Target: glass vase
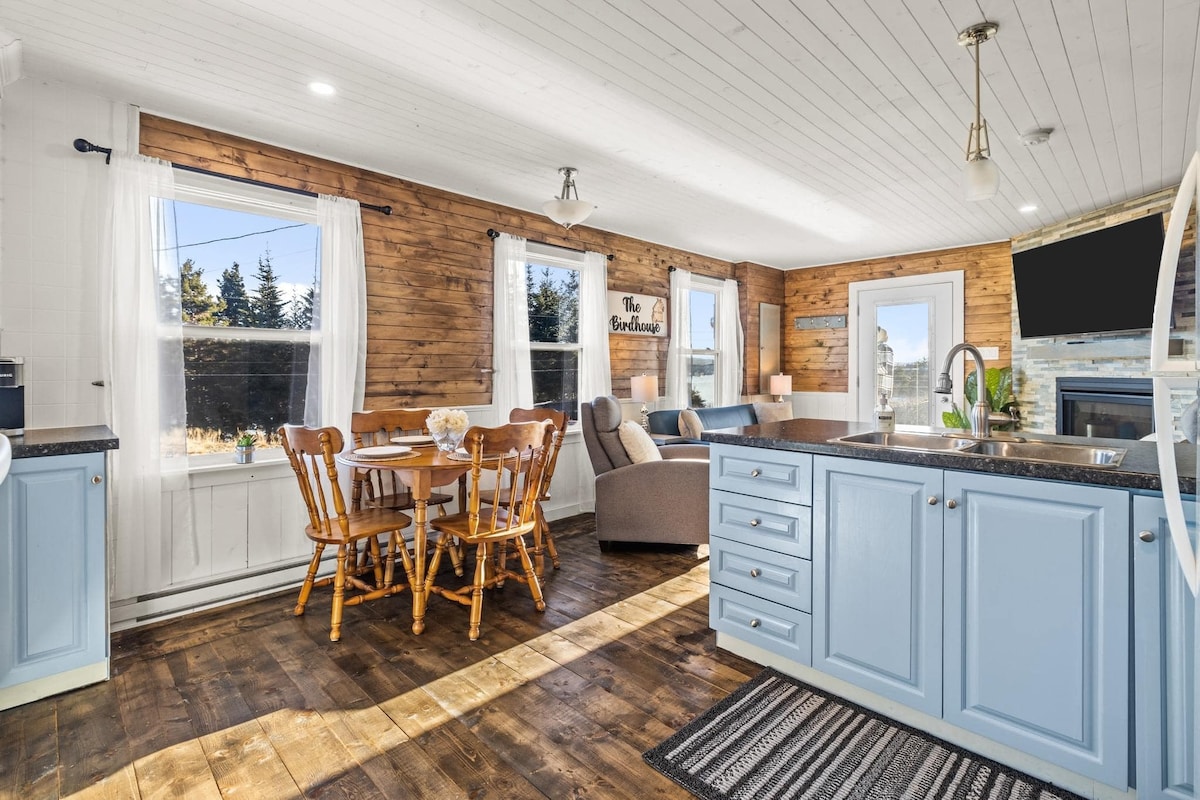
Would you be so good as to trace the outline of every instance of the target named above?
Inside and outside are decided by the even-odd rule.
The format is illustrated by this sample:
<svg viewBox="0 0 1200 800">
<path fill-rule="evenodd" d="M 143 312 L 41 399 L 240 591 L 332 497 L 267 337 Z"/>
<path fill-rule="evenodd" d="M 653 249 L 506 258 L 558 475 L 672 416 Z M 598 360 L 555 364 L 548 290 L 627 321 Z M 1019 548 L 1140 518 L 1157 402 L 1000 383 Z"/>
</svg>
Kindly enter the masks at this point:
<svg viewBox="0 0 1200 800">
<path fill-rule="evenodd" d="M 437 448 L 441 451 L 449 453 L 457 450 L 462 443 L 465 433 L 455 433 L 447 431 L 441 432 L 430 431 Z"/>
</svg>

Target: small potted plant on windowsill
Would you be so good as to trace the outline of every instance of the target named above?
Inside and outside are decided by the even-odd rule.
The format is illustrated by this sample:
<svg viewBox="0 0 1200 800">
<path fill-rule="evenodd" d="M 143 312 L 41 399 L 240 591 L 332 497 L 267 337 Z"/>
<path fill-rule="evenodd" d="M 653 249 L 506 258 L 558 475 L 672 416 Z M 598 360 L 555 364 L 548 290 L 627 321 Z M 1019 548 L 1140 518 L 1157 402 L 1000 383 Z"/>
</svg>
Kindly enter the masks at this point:
<svg viewBox="0 0 1200 800">
<path fill-rule="evenodd" d="M 242 433 L 235 442 L 235 463 L 241 464 L 252 463 L 253 461 L 256 439 L 254 435 L 250 433 Z"/>
</svg>

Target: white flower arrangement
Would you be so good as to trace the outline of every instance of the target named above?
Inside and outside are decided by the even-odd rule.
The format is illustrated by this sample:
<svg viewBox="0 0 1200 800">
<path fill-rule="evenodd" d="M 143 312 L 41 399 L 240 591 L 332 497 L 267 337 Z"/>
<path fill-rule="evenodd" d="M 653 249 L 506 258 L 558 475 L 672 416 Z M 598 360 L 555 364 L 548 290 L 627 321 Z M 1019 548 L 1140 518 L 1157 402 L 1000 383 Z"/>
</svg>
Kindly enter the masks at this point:
<svg viewBox="0 0 1200 800">
<path fill-rule="evenodd" d="M 451 435 L 460 440 L 464 436 L 470 425 L 467 413 L 460 409 L 449 409 L 440 408 L 432 410 L 427 419 L 426 425 L 431 434 L 438 435 Z"/>
</svg>

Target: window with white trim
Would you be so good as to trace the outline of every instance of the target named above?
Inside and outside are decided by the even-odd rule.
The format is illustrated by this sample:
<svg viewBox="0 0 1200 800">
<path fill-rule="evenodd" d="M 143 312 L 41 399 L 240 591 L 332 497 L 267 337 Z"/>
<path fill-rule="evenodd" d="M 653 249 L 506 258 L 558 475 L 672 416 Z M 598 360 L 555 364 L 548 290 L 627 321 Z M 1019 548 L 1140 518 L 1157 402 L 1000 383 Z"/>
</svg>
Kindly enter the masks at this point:
<svg viewBox="0 0 1200 800">
<path fill-rule="evenodd" d="M 713 407 L 717 405 L 718 371 L 721 367 L 721 359 L 717 344 L 719 340 L 719 298 L 720 282 L 693 275 L 691 288 L 689 292 L 690 348 L 684 352 L 687 364 L 689 408 Z"/>
<path fill-rule="evenodd" d="M 319 331 L 313 328 L 313 310 L 320 273 L 320 228 L 316 223 L 316 198 L 187 173 L 176 173 L 176 198 L 170 210 L 174 241 L 161 244 L 174 252 L 179 269 L 189 456 L 231 451 L 239 434 L 250 432 L 261 446 L 277 445 L 276 429 L 284 423 L 303 423 L 310 348 L 318 343 Z"/>
<path fill-rule="evenodd" d="M 550 408 L 565 411 L 570 422 L 577 422 L 579 413 L 579 377 L 581 361 L 585 357 L 579 336 L 580 271 L 583 265 L 582 254 L 571 250 L 530 242 L 527 246 L 526 285 L 530 335 L 530 358 L 534 405 L 540 408 Z"/>
</svg>

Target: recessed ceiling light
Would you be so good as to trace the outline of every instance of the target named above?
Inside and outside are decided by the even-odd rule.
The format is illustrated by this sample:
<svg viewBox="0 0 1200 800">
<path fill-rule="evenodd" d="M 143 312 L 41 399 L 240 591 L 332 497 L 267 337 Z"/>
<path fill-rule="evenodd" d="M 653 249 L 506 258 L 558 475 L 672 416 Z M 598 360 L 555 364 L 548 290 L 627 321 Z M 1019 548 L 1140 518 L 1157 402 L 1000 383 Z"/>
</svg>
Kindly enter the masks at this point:
<svg viewBox="0 0 1200 800">
<path fill-rule="evenodd" d="M 335 88 L 330 84 L 318 81 L 314 81 L 308 84 L 308 88 L 315 94 L 323 96 L 330 96 L 335 94 L 336 92 Z"/>
<path fill-rule="evenodd" d="M 1031 213 L 1038 210 L 1038 206 L 1034 204 L 1026 204 L 1018 208 L 1018 210 L 1023 213 Z"/>
</svg>

